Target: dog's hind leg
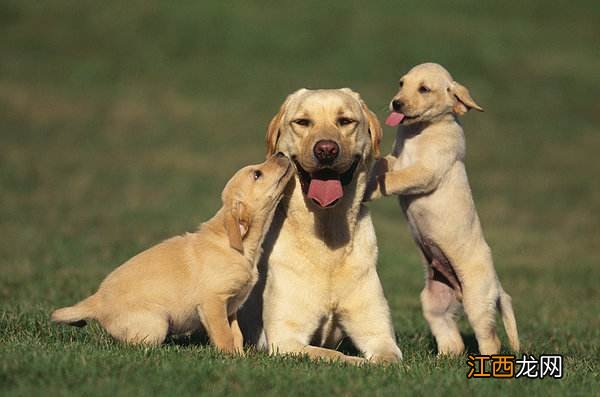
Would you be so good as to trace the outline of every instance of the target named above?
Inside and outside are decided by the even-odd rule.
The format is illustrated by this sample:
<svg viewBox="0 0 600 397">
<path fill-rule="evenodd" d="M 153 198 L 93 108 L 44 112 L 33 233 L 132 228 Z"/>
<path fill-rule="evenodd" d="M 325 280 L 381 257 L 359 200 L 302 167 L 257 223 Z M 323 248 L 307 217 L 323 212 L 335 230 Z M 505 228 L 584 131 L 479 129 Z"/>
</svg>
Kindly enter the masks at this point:
<svg viewBox="0 0 600 397">
<path fill-rule="evenodd" d="M 425 287 L 421 293 L 420 297 L 424 316 L 436 341 L 439 355 L 458 355 L 464 351 L 464 344 L 456 322 L 456 315 L 461 306 L 461 286 L 449 260 L 442 251 L 433 241 L 424 238 L 416 241 L 421 249 L 422 259 L 426 269 L 426 280 Z"/>
<path fill-rule="evenodd" d="M 164 342 L 169 329 L 169 323 L 167 317 L 163 315 L 148 311 L 136 311 L 132 312 L 122 313 L 107 319 L 99 318 L 101 325 L 115 338 L 126 343 L 156 346 Z"/>
<path fill-rule="evenodd" d="M 464 344 L 457 325 L 455 317 L 461 305 L 456 296 L 455 290 L 448 284 L 433 277 L 428 277 L 425 287 L 420 295 L 423 314 L 430 327 L 432 333 L 436 341 L 439 355 L 456 355 L 461 354 L 464 350 Z M 434 272 L 431 268 L 429 271 Z"/>
<path fill-rule="evenodd" d="M 497 335 L 496 328 L 496 319 L 497 303 L 500 296 L 499 284 L 495 276 L 495 272 L 492 269 L 487 271 L 481 271 L 476 277 L 471 274 L 464 274 L 463 287 L 463 303 L 465 312 L 477 339 L 480 353 L 484 355 L 490 355 L 499 353 L 500 349 L 500 341 Z"/>
</svg>

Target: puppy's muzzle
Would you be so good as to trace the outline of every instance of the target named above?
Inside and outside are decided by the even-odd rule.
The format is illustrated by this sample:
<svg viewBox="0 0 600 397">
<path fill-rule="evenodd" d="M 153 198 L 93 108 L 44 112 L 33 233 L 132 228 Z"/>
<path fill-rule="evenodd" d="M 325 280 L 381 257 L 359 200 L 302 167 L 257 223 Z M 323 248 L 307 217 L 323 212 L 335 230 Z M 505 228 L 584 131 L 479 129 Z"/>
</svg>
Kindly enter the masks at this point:
<svg viewBox="0 0 600 397">
<path fill-rule="evenodd" d="M 393 110 L 397 112 L 401 112 L 403 107 L 404 107 L 404 103 L 401 101 L 397 99 L 396 99 L 391 102 L 392 108 Z"/>
</svg>

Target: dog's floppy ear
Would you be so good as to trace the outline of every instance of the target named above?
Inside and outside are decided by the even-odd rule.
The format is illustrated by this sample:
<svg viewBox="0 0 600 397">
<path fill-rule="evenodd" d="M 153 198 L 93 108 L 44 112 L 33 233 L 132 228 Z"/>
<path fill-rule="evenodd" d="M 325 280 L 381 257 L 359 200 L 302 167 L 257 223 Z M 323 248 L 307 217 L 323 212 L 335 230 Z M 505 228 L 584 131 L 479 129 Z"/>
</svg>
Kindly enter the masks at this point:
<svg viewBox="0 0 600 397">
<path fill-rule="evenodd" d="M 225 228 L 228 236 L 230 247 L 242 253 L 243 253 L 243 247 L 242 242 L 247 233 L 250 226 L 250 219 L 248 211 L 245 205 L 239 201 L 235 201 L 231 207 L 231 208 L 226 211 L 224 223 L 225 223 Z"/>
<path fill-rule="evenodd" d="M 379 159 L 381 152 L 381 142 L 383 134 L 382 128 L 380 123 L 377 117 L 367 106 L 364 101 L 360 100 L 363 111 L 367 118 L 369 125 L 369 132 L 371 139 L 372 147 L 375 159 Z"/>
<path fill-rule="evenodd" d="M 287 101 L 282 104 L 278 113 L 273 117 L 268 126 L 266 138 L 267 152 L 267 158 L 271 157 L 275 153 L 282 125 L 282 118 L 283 118 Z"/>
<path fill-rule="evenodd" d="M 376 115 L 366 107 L 363 102 L 364 110 L 366 112 L 369 123 L 369 131 L 371 138 L 372 146 L 374 154 L 375 159 L 379 159 L 381 154 L 381 142 L 383 134 L 382 128 L 380 123 Z"/>
<path fill-rule="evenodd" d="M 349 88 L 340 88 L 341 91 L 350 95 L 358 100 L 365 115 L 368 121 L 369 126 L 368 129 L 371 139 L 372 147 L 375 159 L 379 159 L 381 150 L 380 148 L 383 132 L 381 125 L 376 115 L 370 110 L 366 104 L 362 99 L 358 93 Z"/>
<path fill-rule="evenodd" d="M 473 109 L 483 112 L 484 111 L 472 98 L 467 88 L 455 81 L 451 85 L 450 89 L 455 99 L 455 103 L 453 107 L 453 111 L 459 115 L 464 115 L 468 110 Z"/>
<path fill-rule="evenodd" d="M 307 90 L 303 88 L 291 94 L 287 97 L 281 106 L 279 112 L 273 117 L 268 126 L 266 137 L 267 151 L 267 159 L 273 155 L 276 151 L 278 140 L 280 135 L 280 131 L 283 126 L 282 123 L 285 112 L 288 104 L 293 96 L 294 96 Z"/>
</svg>

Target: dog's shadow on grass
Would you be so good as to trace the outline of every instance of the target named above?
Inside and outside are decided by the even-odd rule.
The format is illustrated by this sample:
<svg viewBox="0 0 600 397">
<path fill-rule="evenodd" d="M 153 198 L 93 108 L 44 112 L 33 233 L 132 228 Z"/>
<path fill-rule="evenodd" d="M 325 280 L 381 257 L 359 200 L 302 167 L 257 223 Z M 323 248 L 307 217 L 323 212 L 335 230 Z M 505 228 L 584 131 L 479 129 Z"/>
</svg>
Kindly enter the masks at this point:
<svg viewBox="0 0 600 397">
<path fill-rule="evenodd" d="M 184 335 L 170 336 L 165 340 L 165 345 L 172 345 L 184 347 L 191 346 L 210 346 L 210 341 L 206 332 L 199 331 L 188 335 Z"/>
<path fill-rule="evenodd" d="M 352 356 L 360 356 L 361 354 L 352 341 L 349 337 L 345 337 L 337 346 L 335 350 L 342 352 L 344 354 Z M 465 355 L 471 354 L 475 355 L 478 354 L 478 344 L 475 336 L 473 333 L 465 334 L 461 333 L 465 346 Z M 437 355 L 437 345 L 434 338 L 431 334 L 428 339 L 428 350 L 433 356 Z"/>
<path fill-rule="evenodd" d="M 165 341 L 165 345 L 171 345 L 184 347 L 191 346 L 210 346 L 210 340 L 205 332 L 200 331 L 187 335 L 169 336 Z M 347 355 L 356 356 L 360 356 L 360 351 L 355 346 L 349 337 L 344 337 L 334 349 Z"/>
<path fill-rule="evenodd" d="M 470 333 L 471 334 L 461 334 L 462 337 L 465 345 L 465 353 L 468 354 L 477 354 L 479 353 L 477 340 L 474 334 Z"/>
<path fill-rule="evenodd" d="M 188 335 L 170 336 L 165 340 L 165 345 L 170 345 L 183 347 L 200 346 L 210 346 L 210 340 L 206 332 L 201 330 Z M 334 347 L 334 349 L 346 355 L 353 356 L 358 356 L 362 355 L 352 341 L 350 337 L 346 336 Z M 478 345 L 476 337 L 473 333 L 461 333 L 465 346 L 465 355 L 471 354 L 478 355 Z M 430 333 L 426 341 L 427 349 L 433 356 L 437 355 L 437 345 L 434 337 Z M 406 337 L 405 339 L 410 339 L 410 337 Z"/>
<path fill-rule="evenodd" d="M 210 340 L 205 332 L 199 331 L 189 335 L 169 336 L 165 342 L 166 345 L 172 345 L 184 347 L 191 346 L 210 346 Z M 344 337 L 334 349 L 346 355 L 355 356 L 360 356 L 361 354 L 349 337 Z M 478 354 L 478 344 L 475 335 L 471 333 L 467 334 L 461 334 L 465 345 L 465 354 Z M 434 338 L 430 335 L 428 339 L 427 348 L 432 355 L 437 355 L 437 346 Z"/>
<path fill-rule="evenodd" d="M 336 347 L 335 350 L 336 350 L 346 355 L 353 356 L 360 356 L 360 352 L 349 337 L 344 337 L 339 343 Z"/>
</svg>

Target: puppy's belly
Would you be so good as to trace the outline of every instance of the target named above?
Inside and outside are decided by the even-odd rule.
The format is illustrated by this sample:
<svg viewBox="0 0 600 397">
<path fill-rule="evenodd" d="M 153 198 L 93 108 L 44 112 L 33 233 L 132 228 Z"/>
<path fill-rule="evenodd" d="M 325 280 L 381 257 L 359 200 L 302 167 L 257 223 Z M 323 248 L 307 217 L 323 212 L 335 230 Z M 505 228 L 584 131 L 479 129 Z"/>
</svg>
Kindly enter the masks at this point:
<svg viewBox="0 0 600 397">
<path fill-rule="evenodd" d="M 468 188 L 454 189 L 452 185 L 447 185 L 426 196 L 405 196 L 400 198 L 400 202 L 405 213 L 413 236 L 428 262 L 430 279 L 442 278 L 455 290 L 460 291 L 460 281 L 470 264 L 478 264 L 491 262 L 489 248 L 485 242 L 477 214 Z"/>
<path fill-rule="evenodd" d="M 443 211 L 436 207 L 437 203 L 429 197 L 405 196 L 400 196 L 400 203 L 409 224 L 414 238 L 428 237 L 434 240 L 444 239 L 443 237 L 452 227 L 445 223 L 447 219 Z"/>
<path fill-rule="evenodd" d="M 430 238 L 440 244 L 452 246 L 456 244 L 460 245 L 473 240 L 481 234 L 479 221 L 470 195 L 460 192 L 455 192 L 443 187 L 427 195 L 400 196 L 400 204 L 405 213 L 413 234 Z"/>
</svg>

